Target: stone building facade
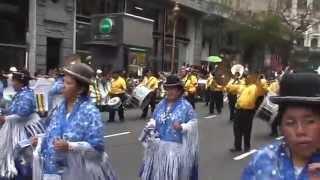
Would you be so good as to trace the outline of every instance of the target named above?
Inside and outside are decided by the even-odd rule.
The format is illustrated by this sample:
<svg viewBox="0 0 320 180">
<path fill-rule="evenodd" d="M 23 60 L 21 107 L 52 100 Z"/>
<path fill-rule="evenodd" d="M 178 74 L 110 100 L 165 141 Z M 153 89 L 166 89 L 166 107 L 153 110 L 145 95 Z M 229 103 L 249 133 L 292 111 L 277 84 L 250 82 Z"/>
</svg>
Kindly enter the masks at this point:
<svg viewBox="0 0 320 180">
<path fill-rule="evenodd" d="M 28 53 L 29 51 L 28 64 L 29 70 L 32 72 L 39 72 L 39 71 L 43 73 L 62 64 L 63 58 L 71 53 L 75 52 L 75 5 L 74 0 L 30 0 L 29 5 L 29 27 L 28 38 L 27 38 L 29 46 Z"/>
</svg>

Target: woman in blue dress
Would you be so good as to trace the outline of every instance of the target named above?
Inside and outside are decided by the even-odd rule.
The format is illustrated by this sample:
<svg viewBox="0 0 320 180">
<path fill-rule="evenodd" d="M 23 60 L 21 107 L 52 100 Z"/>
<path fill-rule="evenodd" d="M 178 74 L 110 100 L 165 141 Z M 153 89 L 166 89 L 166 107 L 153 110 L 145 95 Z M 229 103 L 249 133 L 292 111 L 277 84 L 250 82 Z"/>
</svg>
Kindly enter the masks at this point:
<svg viewBox="0 0 320 180">
<path fill-rule="evenodd" d="M 165 86 L 167 91 L 167 97 L 158 104 L 154 112 L 153 117 L 147 125 L 144 131 L 146 134 L 150 134 L 147 129 L 153 129 L 151 133 L 153 136 L 148 136 L 148 139 L 141 136 L 140 140 L 143 141 L 146 149 L 142 168 L 140 174 L 140 178 L 143 180 L 198 180 L 198 137 L 197 116 L 192 106 L 187 100 L 183 98 L 183 92 L 184 94 L 183 86 L 180 80 L 177 76 L 172 75 L 167 78 Z"/>
<path fill-rule="evenodd" d="M 101 115 L 96 107 L 92 104 L 88 95 L 89 91 L 89 86 L 94 73 L 92 69 L 84 63 L 73 64 L 68 68 L 63 69 L 65 73 L 64 80 L 64 88 L 63 92 L 64 100 L 53 114 L 46 132 L 43 138 L 38 140 L 34 139 L 33 144 L 38 144 L 35 153 L 33 180 L 44 180 L 48 179 L 57 180 L 73 180 L 77 179 L 104 180 L 112 180 L 116 179 L 114 173 L 111 168 L 107 155 L 104 151 L 103 126 L 101 119 Z"/>
<path fill-rule="evenodd" d="M 29 88 L 29 84 L 30 76 L 28 71 L 22 70 L 24 71 L 14 72 L 12 76 L 12 85 L 16 93 L 9 105 L 7 109 L 2 109 L 0 117 L 0 123 L 2 126 L 0 130 L 0 179 L 9 179 L 13 178 L 17 179 L 26 180 L 31 179 L 31 175 L 32 151 L 30 147 L 30 143 L 29 138 L 45 131 L 40 122 L 40 117 L 36 113 L 35 99 L 33 90 Z"/>
<path fill-rule="evenodd" d="M 296 180 L 319 179 L 319 168 L 317 168 L 317 163 L 320 163 L 320 156 L 319 151 L 320 143 L 319 139 L 320 135 L 320 75 L 304 73 L 302 74 L 290 74 L 284 76 L 280 83 L 280 95 L 271 97 L 271 101 L 279 105 L 279 110 L 278 115 L 281 122 L 280 128 L 284 137 L 283 140 L 279 140 L 265 147 L 258 151 L 245 169 L 242 175 L 242 180 Z"/>
</svg>

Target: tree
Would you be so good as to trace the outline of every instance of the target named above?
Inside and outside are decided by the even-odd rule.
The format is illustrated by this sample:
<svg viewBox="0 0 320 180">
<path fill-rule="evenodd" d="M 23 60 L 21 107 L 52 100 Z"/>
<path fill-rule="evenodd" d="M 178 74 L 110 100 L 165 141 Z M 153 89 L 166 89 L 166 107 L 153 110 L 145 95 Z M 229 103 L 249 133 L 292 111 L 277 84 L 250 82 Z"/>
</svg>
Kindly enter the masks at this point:
<svg viewBox="0 0 320 180">
<path fill-rule="evenodd" d="M 312 4 L 311 2 L 309 4 L 307 0 L 298 0 L 297 2 L 297 6 L 293 6 L 292 1 L 293 0 L 280 0 L 278 6 L 276 10 L 272 12 L 274 16 L 275 16 L 279 17 L 283 24 L 283 25 L 287 27 L 290 33 L 292 42 L 294 43 L 298 38 L 302 38 L 300 37 L 311 28 L 317 25 L 319 25 L 320 22 L 318 10 L 319 6 L 319 0 L 313 0 Z"/>
</svg>

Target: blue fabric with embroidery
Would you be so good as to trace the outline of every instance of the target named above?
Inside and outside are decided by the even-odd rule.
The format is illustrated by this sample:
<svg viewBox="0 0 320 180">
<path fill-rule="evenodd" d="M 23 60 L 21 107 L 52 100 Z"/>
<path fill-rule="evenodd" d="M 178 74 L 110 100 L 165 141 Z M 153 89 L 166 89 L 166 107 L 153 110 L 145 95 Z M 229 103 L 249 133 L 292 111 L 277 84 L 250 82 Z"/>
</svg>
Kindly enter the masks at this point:
<svg viewBox="0 0 320 180">
<path fill-rule="evenodd" d="M 2 81 L 0 79 L 0 98 L 4 97 L 3 96 L 4 89 L 4 85 Z"/>
<path fill-rule="evenodd" d="M 64 88 L 64 78 L 62 77 L 58 77 L 52 86 L 49 92 L 48 93 L 48 107 L 50 111 L 53 107 L 53 97 L 56 95 L 62 94 L 62 92 Z"/>
<path fill-rule="evenodd" d="M 289 150 L 286 144 L 282 141 L 275 141 L 275 142 L 263 148 L 256 153 L 253 158 L 245 169 L 242 175 L 242 180 L 271 180 L 269 179 L 276 180 L 309 180 L 308 173 L 308 169 L 307 171 L 308 164 L 316 162 L 320 162 L 320 154 L 318 153 L 314 154 L 310 161 L 303 169 L 297 178 L 295 174 L 295 169 L 292 160 L 291 161 Z"/>
<path fill-rule="evenodd" d="M 21 88 L 14 97 L 8 109 L 8 115 L 10 115 L 15 114 L 20 116 L 21 117 L 27 117 L 34 113 L 36 108 L 36 104 L 33 90 L 26 86 L 22 88 Z"/>
<path fill-rule="evenodd" d="M 166 99 L 162 100 L 157 106 L 154 112 L 153 119 L 157 120 L 156 121 L 156 129 L 159 134 L 161 140 L 174 142 L 178 143 L 182 143 L 182 132 L 178 131 L 176 131 L 173 127 L 173 123 L 177 122 L 181 124 L 186 123 L 195 118 L 196 118 L 196 114 L 189 102 L 183 98 L 180 98 L 171 107 L 168 107 L 168 103 Z"/>
<path fill-rule="evenodd" d="M 44 172 L 51 174 L 57 174 L 58 167 L 55 157 L 60 153 L 55 152 L 53 142 L 57 139 L 63 139 L 67 140 L 71 142 L 77 142 L 84 141 L 89 143 L 93 148 L 99 152 L 103 152 L 104 150 L 103 129 L 103 125 L 101 119 L 101 115 L 96 107 L 90 102 L 90 98 L 87 96 L 83 96 L 78 98 L 74 106 L 73 110 L 67 118 L 67 109 L 65 100 L 62 103 L 54 114 L 53 113 L 52 119 L 45 135 L 41 149 L 41 155 L 44 159 Z"/>
</svg>

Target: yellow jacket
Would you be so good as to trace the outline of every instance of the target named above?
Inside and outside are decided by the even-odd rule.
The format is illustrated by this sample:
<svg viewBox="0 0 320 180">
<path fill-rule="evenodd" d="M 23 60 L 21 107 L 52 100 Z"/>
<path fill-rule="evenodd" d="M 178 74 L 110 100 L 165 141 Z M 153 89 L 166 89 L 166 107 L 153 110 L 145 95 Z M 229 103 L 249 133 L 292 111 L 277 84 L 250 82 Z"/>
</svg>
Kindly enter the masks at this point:
<svg viewBox="0 0 320 180">
<path fill-rule="evenodd" d="M 152 76 L 151 77 L 144 79 L 143 84 L 145 86 L 153 91 L 155 91 L 158 87 L 159 81 L 156 77 Z"/>
<path fill-rule="evenodd" d="M 121 77 L 116 78 L 118 79 L 113 79 L 111 83 L 111 87 L 110 94 L 121 94 L 125 93 L 126 89 L 127 89 L 125 80 Z"/>
<path fill-rule="evenodd" d="M 275 81 L 271 83 L 268 87 L 268 91 L 275 94 L 278 94 L 280 89 L 280 86 L 278 81 Z"/>
<path fill-rule="evenodd" d="M 210 88 L 210 85 L 213 79 L 213 75 L 212 77 L 211 73 L 207 79 L 205 88 L 208 89 Z"/>
<path fill-rule="evenodd" d="M 237 89 L 238 88 L 233 85 L 245 85 L 245 83 L 244 79 L 240 79 L 236 81 L 236 79 L 232 78 L 231 78 L 225 88 L 227 92 L 233 95 L 237 95 L 238 94 Z"/>
<path fill-rule="evenodd" d="M 256 102 L 259 96 L 258 95 L 258 90 L 257 85 L 253 84 L 245 86 L 244 87 L 243 85 L 238 96 L 236 106 L 237 108 L 242 109 L 252 110 L 256 108 Z"/>
<path fill-rule="evenodd" d="M 191 93 L 192 94 L 196 93 L 197 87 L 198 86 L 197 77 L 194 75 L 187 75 L 187 77 L 186 75 L 184 79 L 183 77 L 184 87 L 184 88 L 187 93 Z"/>
<path fill-rule="evenodd" d="M 257 93 L 258 97 L 263 96 L 265 96 L 268 91 L 268 85 L 266 80 L 264 79 L 260 79 L 262 80 L 258 80 L 256 84 L 257 88 Z"/>
<path fill-rule="evenodd" d="M 237 98 L 236 107 L 239 109 L 253 110 L 256 106 L 256 102 L 258 98 L 257 89 L 257 85 L 253 84 L 249 85 L 237 84 L 239 85 L 230 85 L 229 87 L 232 91 L 237 92 Z"/>
<path fill-rule="evenodd" d="M 209 90 L 212 91 L 224 91 L 224 86 L 218 84 L 214 78 L 212 78 L 209 82 Z"/>
</svg>

